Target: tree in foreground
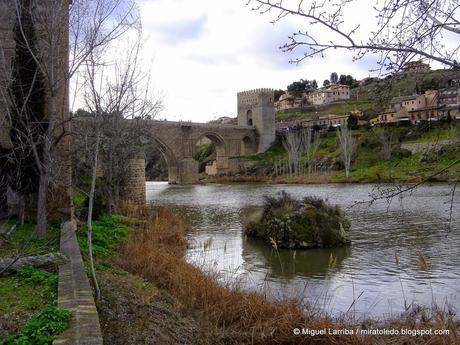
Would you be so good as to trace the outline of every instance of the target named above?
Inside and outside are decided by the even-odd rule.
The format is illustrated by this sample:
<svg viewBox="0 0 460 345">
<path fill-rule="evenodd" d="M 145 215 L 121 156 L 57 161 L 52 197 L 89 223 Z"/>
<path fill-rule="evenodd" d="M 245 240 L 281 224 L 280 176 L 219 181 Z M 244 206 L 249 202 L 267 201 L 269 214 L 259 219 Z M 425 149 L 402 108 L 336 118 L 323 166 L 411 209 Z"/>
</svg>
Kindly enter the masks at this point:
<svg viewBox="0 0 460 345">
<path fill-rule="evenodd" d="M 86 152 L 86 165 L 89 169 L 84 173 L 91 176 L 90 189 L 88 193 L 87 233 L 90 266 L 92 277 L 96 292 L 96 299 L 100 299 L 100 292 L 97 281 L 92 250 L 92 229 L 93 213 L 98 169 L 103 168 L 105 182 L 104 189 L 108 198 L 109 211 L 113 210 L 111 206 L 119 204 L 119 186 L 123 185 L 125 174 L 129 160 L 140 152 L 143 145 L 142 139 L 145 135 L 145 120 L 155 117 L 161 109 L 162 103 L 150 90 L 150 74 L 142 69 L 140 57 L 142 41 L 141 31 L 137 31 L 137 38 L 133 44 L 127 44 L 126 55 L 119 58 L 114 62 L 109 60 L 104 55 L 97 51 L 91 54 L 85 66 L 84 81 L 84 99 L 86 108 L 85 117 L 75 120 L 82 125 L 74 134 L 77 139 L 82 145 L 81 152 Z"/>
<path fill-rule="evenodd" d="M 458 0 L 433 1 L 425 0 L 386 0 L 382 1 L 338 0 L 323 1 L 303 0 L 250 0 L 246 3 L 254 10 L 264 14 L 271 14 L 274 23 L 288 16 L 298 17 L 304 19 L 304 26 L 292 34 L 281 48 L 284 52 L 299 51 L 299 56 L 292 62 L 299 62 L 309 57 L 321 56 L 336 49 L 341 49 L 356 52 L 355 59 L 359 59 L 369 54 L 378 54 L 380 68 L 396 71 L 409 61 L 423 59 L 439 62 L 447 67 L 458 68 L 460 29 L 460 5 Z M 356 20 L 356 10 L 373 11 L 376 19 L 367 26 Z M 366 14 L 374 19 L 371 12 Z"/>
<path fill-rule="evenodd" d="M 10 105 L 6 120 L 11 129 L 13 152 L 0 152 L 13 170 L 9 169 L 7 184 L 21 193 L 30 192 L 32 184 L 37 190 L 36 236 L 42 238 L 46 236 L 49 191 L 55 176 L 64 175 L 65 164 L 58 164 L 58 147 L 68 134 L 68 125 L 69 119 L 67 105 L 68 87 L 71 79 L 81 68 L 95 50 L 108 45 L 122 35 L 131 27 L 137 24 L 137 8 L 134 0 L 75 0 L 70 3 L 64 0 L 14 0 L 9 3 L 16 18 L 15 39 L 19 43 L 16 54 L 16 74 L 7 74 L 9 78 L 6 82 L 12 86 L 10 94 L 1 93 L 3 103 Z M 10 68 L 5 53 L 0 46 L 0 67 L 3 72 Z M 40 106 L 45 108 L 44 122 L 40 114 Z M 43 92 L 47 97 L 39 96 L 39 92 Z M 10 181 L 13 175 L 16 186 Z M 35 27 L 36 37 L 32 34 Z M 70 191 L 70 180 L 67 187 Z M 35 179 L 31 185 L 31 178 Z"/>
</svg>

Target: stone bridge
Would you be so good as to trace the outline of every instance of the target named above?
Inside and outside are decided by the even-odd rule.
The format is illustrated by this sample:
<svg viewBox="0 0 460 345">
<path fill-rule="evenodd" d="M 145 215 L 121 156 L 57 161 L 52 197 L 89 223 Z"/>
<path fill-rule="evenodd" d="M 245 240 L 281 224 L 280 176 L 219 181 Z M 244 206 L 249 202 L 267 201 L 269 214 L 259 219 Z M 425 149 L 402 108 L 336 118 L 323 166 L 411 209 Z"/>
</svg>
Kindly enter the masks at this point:
<svg viewBox="0 0 460 345">
<path fill-rule="evenodd" d="M 208 124 L 185 122 L 150 121 L 147 125 L 150 136 L 147 140 L 152 140 L 157 144 L 167 163 L 168 167 L 168 179 L 170 183 L 177 183 L 184 184 L 198 182 L 198 162 L 193 157 L 195 156 L 199 141 L 204 138 L 209 139 L 216 146 L 216 158 L 217 174 L 223 174 L 235 171 L 239 169 L 231 158 L 258 152 L 258 137 L 254 126 L 248 126 Z"/>
<path fill-rule="evenodd" d="M 240 170 L 238 157 L 259 152 L 263 152 L 268 149 L 275 139 L 274 91 L 270 89 L 258 89 L 238 93 L 238 125 L 227 125 L 206 123 L 156 121 L 147 121 L 144 129 L 148 136 L 142 140 L 156 143 L 163 155 L 168 165 L 168 179 L 170 183 L 179 184 L 191 184 L 199 181 L 199 163 L 194 158 L 197 149 L 197 145 L 202 138 L 207 138 L 216 145 L 216 174 L 234 173 Z M 127 198 L 138 201 L 145 200 L 145 155 L 140 155 L 130 160 L 128 171 L 126 171 L 126 184 L 123 188 L 131 194 Z"/>
</svg>

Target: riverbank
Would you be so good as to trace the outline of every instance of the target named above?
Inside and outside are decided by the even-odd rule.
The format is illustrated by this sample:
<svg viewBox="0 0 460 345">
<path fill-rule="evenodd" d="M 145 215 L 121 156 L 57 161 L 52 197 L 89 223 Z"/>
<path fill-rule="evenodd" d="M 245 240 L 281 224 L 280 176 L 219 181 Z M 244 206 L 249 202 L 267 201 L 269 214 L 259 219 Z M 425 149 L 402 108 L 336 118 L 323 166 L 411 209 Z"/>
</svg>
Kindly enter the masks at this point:
<svg viewBox="0 0 460 345">
<path fill-rule="evenodd" d="M 113 339 L 119 337 L 119 343 L 133 332 L 122 331 L 113 325 L 124 321 L 117 311 L 118 306 L 125 304 L 124 308 L 131 311 L 129 322 L 135 329 L 142 324 L 152 325 L 147 316 L 158 319 L 158 312 L 152 311 L 136 314 L 141 305 L 141 298 L 131 296 L 147 295 L 147 302 L 153 296 L 165 296 L 168 301 L 168 311 L 162 313 L 162 327 L 170 330 L 172 325 L 177 325 L 177 320 L 188 320 L 181 324 L 186 338 L 194 332 L 198 344 L 308 344 L 312 343 L 331 344 L 378 344 L 382 343 L 405 344 L 455 344 L 458 338 L 458 324 L 451 315 L 437 310 L 430 312 L 422 308 L 414 307 L 399 317 L 388 321 L 366 321 L 358 324 L 351 322 L 346 316 L 333 318 L 295 299 L 274 301 L 259 293 L 243 291 L 237 284 L 229 282 L 220 285 L 214 276 L 203 273 L 200 269 L 184 261 L 186 245 L 185 237 L 186 225 L 169 210 L 161 209 L 155 214 L 143 211 L 140 215 L 132 210 L 128 213 L 130 232 L 119 249 L 110 266 L 103 269 L 102 278 L 107 273 L 122 269 L 125 273 L 117 273 L 106 281 L 109 290 L 118 290 L 113 283 L 119 280 L 120 283 L 134 279 L 121 293 L 125 298 L 116 303 L 116 307 L 109 301 L 105 304 L 106 310 L 100 306 L 101 320 L 107 320 L 105 316 L 110 316 L 112 321 L 102 321 L 102 328 L 112 323 Z M 409 329 L 414 330 L 433 329 L 449 329 L 450 336 L 440 336 L 430 335 L 419 337 L 408 335 L 388 335 L 384 336 L 347 334 L 339 330 L 354 330 L 359 329 Z M 294 335 L 294 328 L 314 330 L 327 330 L 324 334 L 310 335 Z M 133 285 L 144 286 L 149 286 L 136 292 L 130 292 Z M 171 335 L 166 341 L 153 343 L 173 344 L 175 336 Z M 144 335 L 148 336 L 143 326 L 138 331 L 144 330 Z M 121 279 L 116 277 L 121 274 Z"/>
<path fill-rule="evenodd" d="M 352 131 L 354 147 L 349 175 L 345 175 L 341 148 L 337 141 L 337 135 L 336 131 L 320 132 L 317 138 L 318 144 L 317 149 L 310 148 L 309 157 L 302 147 L 297 153 L 297 163 L 293 164 L 281 142 L 281 137 L 268 151 L 240 158 L 240 164 L 247 168 L 237 176 L 208 177 L 204 182 L 255 182 L 309 184 L 345 183 L 418 183 L 426 180 L 436 182 L 460 182 L 460 151 L 458 143 L 460 136 L 460 128 L 458 124 L 438 123 L 410 127 L 389 126 L 369 129 L 361 128 Z"/>
<path fill-rule="evenodd" d="M 336 179 L 330 174 L 326 174 L 322 175 L 317 175 L 308 177 L 304 176 L 293 177 L 285 176 L 279 176 L 275 177 L 267 176 L 246 176 L 242 175 L 238 176 L 225 176 L 213 177 L 199 181 L 201 183 L 205 184 L 228 183 L 255 183 L 278 184 L 303 184 L 307 185 L 322 184 L 349 184 L 390 183 L 402 183 L 413 184 L 422 182 L 423 178 L 391 179 L 361 179 L 363 180 L 355 179 Z M 427 182 L 453 182 L 460 181 L 460 179 L 449 180 L 451 179 L 446 180 L 435 178 L 427 179 Z"/>
</svg>

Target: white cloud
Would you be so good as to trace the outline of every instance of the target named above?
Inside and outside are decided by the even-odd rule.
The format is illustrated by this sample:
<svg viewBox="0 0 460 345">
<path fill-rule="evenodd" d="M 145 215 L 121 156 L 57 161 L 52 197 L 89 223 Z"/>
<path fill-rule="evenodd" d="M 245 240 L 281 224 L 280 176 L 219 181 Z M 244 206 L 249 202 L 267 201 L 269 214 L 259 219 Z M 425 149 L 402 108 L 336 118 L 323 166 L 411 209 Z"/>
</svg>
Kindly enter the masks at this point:
<svg viewBox="0 0 460 345">
<path fill-rule="evenodd" d="M 270 23 L 270 16 L 262 15 L 245 5 L 246 0 L 144 0 L 139 2 L 145 35 L 149 37 L 144 48 L 147 56 L 154 56 L 153 66 L 145 66 L 153 71 L 154 88 L 164 94 L 165 109 L 161 117 L 173 120 L 181 119 L 203 122 L 219 116 L 236 116 L 236 93 L 243 90 L 266 87 L 277 88 L 284 88 L 293 81 L 301 78 L 308 79 L 317 79 L 319 85 L 335 71 L 339 74 L 350 74 L 357 78 L 362 78 L 368 76 L 370 68 L 375 66 L 372 59 L 352 63 L 353 53 L 345 51 L 333 51 L 324 58 L 308 59 L 298 65 L 289 64 L 289 60 L 302 54 L 301 50 L 284 54 L 277 48 L 287 41 L 287 36 L 302 28 L 305 22 L 290 16 L 275 25 Z M 356 16 L 362 24 L 375 19 L 365 15 Z M 350 8 L 356 14 L 357 8 Z"/>
</svg>

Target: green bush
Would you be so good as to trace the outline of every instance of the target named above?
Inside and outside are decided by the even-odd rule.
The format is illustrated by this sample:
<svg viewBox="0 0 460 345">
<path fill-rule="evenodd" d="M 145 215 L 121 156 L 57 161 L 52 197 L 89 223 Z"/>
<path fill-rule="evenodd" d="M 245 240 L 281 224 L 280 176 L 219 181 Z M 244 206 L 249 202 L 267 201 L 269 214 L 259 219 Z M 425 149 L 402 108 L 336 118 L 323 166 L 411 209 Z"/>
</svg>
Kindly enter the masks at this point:
<svg viewBox="0 0 460 345">
<path fill-rule="evenodd" d="M 93 246 L 93 254 L 97 257 L 105 258 L 113 255 L 115 245 L 119 243 L 126 237 L 128 229 L 121 221 L 121 217 L 117 215 L 111 215 L 105 214 L 98 220 L 92 222 L 93 228 L 93 234 L 92 238 Z M 84 225 L 78 233 L 78 241 L 83 254 L 88 252 L 87 241 L 87 229 Z"/>
<path fill-rule="evenodd" d="M 57 289 L 58 281 L 58 275 L 53 273 L 48 272 L 44 270 L 38 269 L 31 267 L 24 267 L 17 270 L 17 275 L 21 278 L 26 282 L 36 285 L 37 284 L 43 284 L 52 289 Z"/>
<path fill-rule="evenodd" d="M 17 334 L 0 341 L 0 345 L 46 345 L 51 344 L 58 334 L 62 333 L 66 329 L 67 329 L 72 315 L 70 311 L 58 308 L 54 306 L 50 306 L 36 314 L 25 324 L 20 328 Z"/>
</svg>

